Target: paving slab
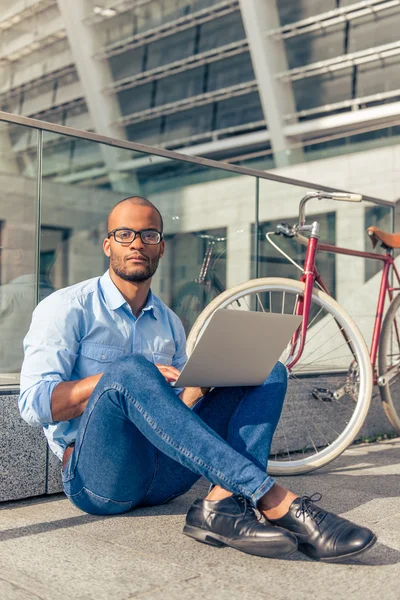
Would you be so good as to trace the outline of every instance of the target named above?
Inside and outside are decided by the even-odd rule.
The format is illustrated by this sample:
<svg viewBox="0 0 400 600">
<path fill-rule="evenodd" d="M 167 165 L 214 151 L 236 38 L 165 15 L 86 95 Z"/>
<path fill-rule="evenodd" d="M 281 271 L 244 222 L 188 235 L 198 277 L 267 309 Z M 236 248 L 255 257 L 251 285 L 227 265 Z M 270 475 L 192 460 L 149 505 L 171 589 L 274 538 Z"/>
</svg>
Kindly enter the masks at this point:
<svg viewBox="0 0 400 600">
<path fill-rule="evenodd" d="M 383 596 L 387 600 L 399 600 L 398 583 L 400 568 L 400 511 L 398 499 L 400 488 L 400 438 L 379 443 L 354 446 L 330 465 L 318 471 L 304 476 L 280 478 L 280 482 L 300 494 L 322 493 L 321 505 L 374 530 L 379 538 L 375 547 L 360 557 L 333 564 L 318 563 L 297 552 L 286 560 L 274 560 L 251 556 L 229 548 L 215 548 L 195 541 L 182 534 L 185 514 L 195 498 L 207 495 L 208 483 L 202 479 L 186 494 L 162 506 L 134 510 L 124 515 L 107 517 L 88 515 L 78 510 L 62 494 L 0 504 L 0 600 L 20 600 L 25 599 L 58 600 L 67 596 L 79 600 L 106 599 L 127 600 L 137 598 L 145 600 L 201 600 L 211 596 L 220 600 L 308 599 L 316 596 L 319 600 L 366 599 Z"/>
</svg>

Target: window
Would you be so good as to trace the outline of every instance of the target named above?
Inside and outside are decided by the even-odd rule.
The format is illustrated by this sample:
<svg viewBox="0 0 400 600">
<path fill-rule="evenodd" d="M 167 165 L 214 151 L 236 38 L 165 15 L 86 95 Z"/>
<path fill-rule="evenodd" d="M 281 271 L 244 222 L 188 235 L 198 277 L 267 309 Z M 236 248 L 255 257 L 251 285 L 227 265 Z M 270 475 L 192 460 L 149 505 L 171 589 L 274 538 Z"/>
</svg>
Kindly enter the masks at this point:
<svg viewBox="0 0 400 600">
<path fill-rule="evenodd" d="M 336 0 L 277 0 L 277 5 L 280 17 L 281 25 L 283 25 L 294 22 L 332 10 L 338 7 Z"/>
<path fill-rule="evenodd" d="M 296 101 L 297 110 L 305 110 L 345 100 L 350 99 L 352 95 L 352 69 L 344 69 L 332 74 L 326 74 L 315 76 L 311 79 L 307 78 L 293 82 L 293 89 Z"/>
</svg>

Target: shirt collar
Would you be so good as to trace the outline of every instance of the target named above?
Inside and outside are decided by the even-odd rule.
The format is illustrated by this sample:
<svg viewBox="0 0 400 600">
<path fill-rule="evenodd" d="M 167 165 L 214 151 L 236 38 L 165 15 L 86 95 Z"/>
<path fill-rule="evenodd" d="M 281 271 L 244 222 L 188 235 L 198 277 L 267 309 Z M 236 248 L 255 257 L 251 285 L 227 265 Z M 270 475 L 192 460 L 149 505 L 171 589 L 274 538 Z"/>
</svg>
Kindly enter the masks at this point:
<svg viewBox="0 0 400 600">
<path fill-rule="evenodd" d="M 108 269 L 100 279 L 100 284 L 106 303 L 111 310 L 115 310 L 126 304 L 128 304 L 125 299 L 112 280 Z M 145 306 L 143 307 L 143 311 L 151 311 L 151 313 L 157 320 L 157 309 L 155 301 L 155 297 L 150 288 Z"/>
</svg>

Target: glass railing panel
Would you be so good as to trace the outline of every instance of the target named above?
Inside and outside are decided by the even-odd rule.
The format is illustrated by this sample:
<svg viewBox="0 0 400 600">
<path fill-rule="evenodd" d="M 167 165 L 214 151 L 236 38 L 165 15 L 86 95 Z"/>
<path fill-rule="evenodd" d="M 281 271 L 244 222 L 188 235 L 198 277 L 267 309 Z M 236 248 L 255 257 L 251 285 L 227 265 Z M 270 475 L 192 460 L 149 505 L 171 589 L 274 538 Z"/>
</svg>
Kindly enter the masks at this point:
<svg viewBox="0 0 400 600">
<path fill-rule="evenodd" d="M 55 290 L 103 274 L 110 263 L 101 248 L 106 232 L 106 219 L 111 208 L 123 198 L 134 195 L 146 197 L 160 210 L 164 220 L 165 252 L 152 283 L 152 290 L 180 316 L 188 333 L 198 314 L 212 298 L 225 289 L 251 278 L 251 225 L 255 217 L 255 202 L 256 178 L 188 162 L 113 148 L 94 142 L 68 137 L 60 137 L 58 143 L 60 150 L 56 152 L 52 146 L 47 147 L 51 135 L 44 132 L 42 224 L 41 233 L 41 274 L 44 281 Z"/>
<path fill-rule="evenodd" d="M 28 328 L 36 297 L 40 300 L 53 291 L 102 274 L 108 267 L 108 261 L 101 248 L 106 233 L 106 219 L 111 208 L 123 198 L 133 195 L 147 197 L 163 213 L 166 249 L 152 283 L 152 290 L 181 317 L 188 332 L 200 311 L 220 292 L 255 277 L 278 277 L 299 278 L 300 272 L 267 243 L 266 236 L 282 219 L 292 224 L 297 221 L 299 202 L 308 189 L 286 181 L 274 181 L 204 165 L 200 158 L 192 162 L 108 146 L 92 140 L 68 136 L 61 132 L 43 132 L 40 255 L 39 268 L 35 269 L 38 215 L 37 194 L 37 132 L 33 128 L 3 124 L 1 143 L 1 175 L 4 181 L 2 189 L 7 191 L 2 207 L 5 216 L 0 219 L 9 223 L 1 227 L 1 243 L 5 254 L 1 256 L 2 300 L 4 305 L 9 284 L 19 277 L 17 256 L 22 258 L 26 293 L 24 312 L 27 322 L 20 318 L 16 346 L 20 354 L 19 363 L 0 365 L 7 377 L 17 373 L 22 360 L 22 340 Z M 379 263 L 361 258 L 321 253 L 318 259 L 319 269 L 329 290 L 354 318 L 368 341 L 371 337 L 379 280 Z M 384 229 L 393 228 L 393 208 L 372 203 L 350 204 L 316 200 L 307 205 L 308 221 L 319 220 L 322 241 L 360 250 L 370 250 L 370 242 L 365 232 L 369 224 Z M 279 246 L 301 266 L 306 249 L 287 239 L 273 237 Z M 17 237 L 23 232 L 23 244 L 13 256 L 13 267 L 6 257 L 8 232 L 11 226 Z M 294 152 L 274 155 L 281 167 L 296 159 Z M 9 210 L 9 194 L 20 202 L 19 210 Z M 268 155 L 253 158 L 263 161 L 272 159 Z M 36 290 L 36 280 L 41 286 Z"/>
<path fill-rule="evenodd" d="M 19 384 L 19 373 L 23 358 L 23 339 L 28 330 L 35 303 L 37 286 L 36 281 L 37 219 L 38 215 L 37 192 L 37 157 L 38 131 L 27 127 L 0 122 L 0 300 L 0 385 L 9 388 Z"/>
</svg>

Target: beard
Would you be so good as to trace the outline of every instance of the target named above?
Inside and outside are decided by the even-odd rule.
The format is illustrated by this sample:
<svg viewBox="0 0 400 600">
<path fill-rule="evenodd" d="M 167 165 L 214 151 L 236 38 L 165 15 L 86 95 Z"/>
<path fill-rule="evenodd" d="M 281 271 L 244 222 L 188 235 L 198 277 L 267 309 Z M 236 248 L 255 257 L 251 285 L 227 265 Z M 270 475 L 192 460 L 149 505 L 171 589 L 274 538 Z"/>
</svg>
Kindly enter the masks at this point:
<svg viewBox="0 0 400 600">
<path fill-rule="evenodd" d="M 148 262 L 144 263 L 142 268 L 130 270 L 124 259 L 119 258 L 114 255 L 111 255 L 110 260 L 110 265 L 117 276 L 126 281 L 133 282 L 143 282 L 153 277 L 158 267 L 160 256 L 160 254 L 152 259 L 148 259 Z"/>
</svg>

